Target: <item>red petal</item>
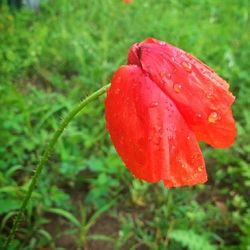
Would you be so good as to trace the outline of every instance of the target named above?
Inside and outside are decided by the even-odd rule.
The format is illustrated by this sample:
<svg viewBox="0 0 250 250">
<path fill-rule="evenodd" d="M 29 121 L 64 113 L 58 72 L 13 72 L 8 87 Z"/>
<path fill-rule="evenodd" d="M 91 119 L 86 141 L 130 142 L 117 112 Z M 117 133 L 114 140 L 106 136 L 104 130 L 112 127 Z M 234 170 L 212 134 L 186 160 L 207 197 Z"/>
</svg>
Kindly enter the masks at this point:
<svg viewBox="0 0 250 250">
<path fill-rule="evenodd" d="M 139 67 L 135 65 L 120 67 L 113 77 L 111 87 L 108 92 L 105 104 L 106 108 L 105 112 L 107 127 L 110 133 L 112 141 L 118 153 L 129 169 L 136 177 L 150 182 L 154 182 L 164 180 L 165 186 L 169 187 L 176 186 L 192 185 L 205 182 L 207 178 L 202 155 L 194 134 L 189 128 L 172 101 L 167 97 L 149 77 L 147 77 Z"/>
<path fill-rule="evenodd" d="M 234 97 L 228 90 L 228 84 L 211 69 L 194 57 L 187 53 L 171 45 L 149 38 L 143 42 L 132 47 L 129 53 L 129 63 L 134 64 L 138 61 L 143 70 L 148 73 L 151 79 L 156 82 L 163 92 L 168 95 L 175 104 L 189 126 L 195 134 L 198 140 L 202 140 L 215 147 L 221 148 L 230 146 L 234 141 L 236 133 L 235 123 L 231 111 L 231 106 L 234 101 Z"/>
</svg>

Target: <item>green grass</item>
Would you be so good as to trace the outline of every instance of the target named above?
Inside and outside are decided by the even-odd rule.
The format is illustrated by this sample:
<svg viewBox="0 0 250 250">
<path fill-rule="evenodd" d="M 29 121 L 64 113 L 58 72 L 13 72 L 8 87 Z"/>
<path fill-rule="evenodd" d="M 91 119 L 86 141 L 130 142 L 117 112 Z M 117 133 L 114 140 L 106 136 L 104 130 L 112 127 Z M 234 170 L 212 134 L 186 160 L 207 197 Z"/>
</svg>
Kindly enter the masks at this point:
<svg viewBox="0 0 250 250">
<path fill-rule="evenodd" d="M 0 246 L 8 233 L 14 216 L 26 192 L 33 170 L 50 134 L 73 105 L 93 91 L 109 82 L 114 71 L 122 64 L 126 64 L 128 48 L 135 42 L 151 37 L 166 41 L 191 53 L 205 62 L 229 82 L 236 99 L 233 109 L 237 124 L 238 137 L 234 145 L 231 149 L 217 150 L 203 146 L 209 177 L 209 183 L 199 187 L 167 190 L 160 184 L 149 184 L 136 180 L 129 174 L 113 148 L 106 130 L 103 112 L 103 97 L 90 105 L 75 119 L 59 141 L 26 211 L 26 217 L 22 222 L 12 249 L 148 249 L 193 250 L 197 249 L 244 250 L 250 247 L 250 210 L 249 206 L 250 174 L 250 146 L 249 142 L 250 124 L 250 82 L 249 73 L 250 63 L 249 26 L 250 2 L 246 0 L 233 1 L 203 0 L 172 1 L 168 0 L 134 0 L 133 4 L 125 5 L 122 0 L 74 1 L 44 1 L 39 12 L 35 13 L 27 9 L 12 13 L 4 4 L 0 10 L 0 203 Z"/>
</svg>

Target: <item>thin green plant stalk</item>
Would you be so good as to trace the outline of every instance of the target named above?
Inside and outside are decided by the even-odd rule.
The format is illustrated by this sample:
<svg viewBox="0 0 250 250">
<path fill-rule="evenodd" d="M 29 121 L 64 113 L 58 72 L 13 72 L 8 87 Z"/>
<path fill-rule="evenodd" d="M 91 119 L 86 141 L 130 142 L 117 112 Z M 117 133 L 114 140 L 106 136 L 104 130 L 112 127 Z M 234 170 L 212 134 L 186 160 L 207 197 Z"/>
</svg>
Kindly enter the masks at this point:
<svg viewBox="0 0 250 250">
<path fill-rule="evenodd" d="M 51 139 L 45 148 L 44 152 L 41 157 L 31 181 L 28 191 L 24 199 L 16 217 L 15 218 L 14 222 L 9 235 L 5 243 L 5 247 L 6 249 L 14 238 L 18 227 L 20 223 L 22 216 L 25 210 L 33 192 L 38 181 L 40 175 L 43 169 L 46 162 L 47 162 L 50 155 L 54 146 L 65 129 L 68 125 L 79 112 L 81 112 L 84 107 L 89 103 L 93 101 L 106 92 L 110 86 L 110 84 L 107 84 L 87 97 L 72 109 L 68 114 L 62 121 L 58 128 L 55 131 Z"/>
</svg>

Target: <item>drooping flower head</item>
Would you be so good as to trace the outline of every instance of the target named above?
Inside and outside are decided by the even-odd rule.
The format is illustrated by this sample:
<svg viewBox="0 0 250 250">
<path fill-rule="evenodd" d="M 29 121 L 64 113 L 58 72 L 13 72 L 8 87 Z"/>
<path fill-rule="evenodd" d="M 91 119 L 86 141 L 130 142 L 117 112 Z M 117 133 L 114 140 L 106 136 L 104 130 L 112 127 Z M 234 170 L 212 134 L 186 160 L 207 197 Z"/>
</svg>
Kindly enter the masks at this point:
<svg viewBox="0 0 250 250">
<path fill-rule="evenodd" d="M 120 67 L 113 76 L 110 89 L 108 91 L 105 106 L 106 125 L 115 148 L 127 167 L 135 177 L 150 182 L 156 182 L 163 180 L 166 187 L 188 186 L 206 182 L 207 176 L 203 157 L 197 140 L 203 141 L 216 148 L 222 148 L 230 146 L 234 141 L 236 133 L 235 123 L 231 111 L 231 106 L 235 99 L 229 90 L 228 84 L 211 69 L 193 56 L 184 51 L 164 42 L 149 38 L 142 42 L 134 44 L 129 50 L 128 59 L 128 65 Z"/>
</svg>

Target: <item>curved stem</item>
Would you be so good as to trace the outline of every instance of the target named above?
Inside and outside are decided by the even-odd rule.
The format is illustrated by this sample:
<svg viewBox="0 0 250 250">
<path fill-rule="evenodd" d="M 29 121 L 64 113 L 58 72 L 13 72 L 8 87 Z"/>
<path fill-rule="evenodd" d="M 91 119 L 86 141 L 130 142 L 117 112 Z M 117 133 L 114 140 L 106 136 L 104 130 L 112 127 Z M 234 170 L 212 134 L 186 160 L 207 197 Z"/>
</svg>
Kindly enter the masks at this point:
<svg viewBox="0 0 250 250">
<path fill-rule="evenodd" d="M 110 86 L 110 84 L 108 84 L 96 91 L 86 98 L 79 104 L 74 107 L 62 121 L 60 125 L 54 133 L 51 139 L 47 145 L 42 155 L 38 164 L 31 182 L 26 195 L 24 199 L 17 215 L 15 218 L 12 228 L 8 237 L 5 244 L 5 248 L 8 248 L 7 247 L 14 237 L 22 216 L 30 199 L 34 189 L 38 181 L 40 175 L 43 169 L 46 162 L 47 162 L 50 155 L 54 146 L 63 132 L 64 130 L 73 118 L 89 103 L 96 99 L 101 95 L 105 93 Z"/>
</svg>

